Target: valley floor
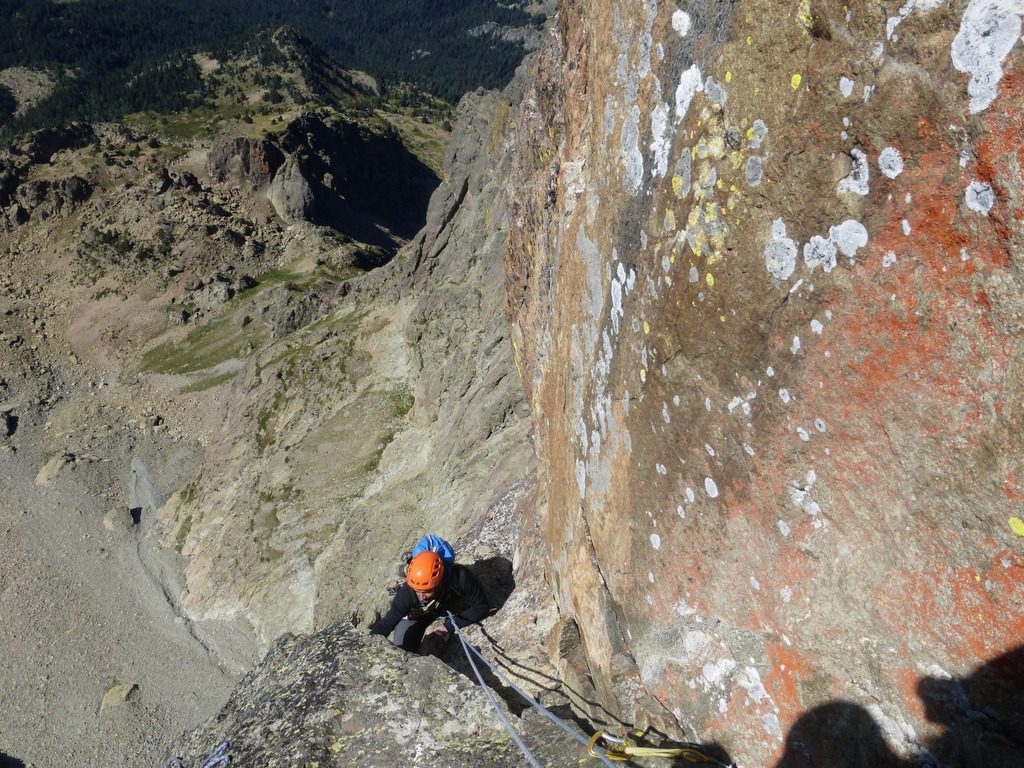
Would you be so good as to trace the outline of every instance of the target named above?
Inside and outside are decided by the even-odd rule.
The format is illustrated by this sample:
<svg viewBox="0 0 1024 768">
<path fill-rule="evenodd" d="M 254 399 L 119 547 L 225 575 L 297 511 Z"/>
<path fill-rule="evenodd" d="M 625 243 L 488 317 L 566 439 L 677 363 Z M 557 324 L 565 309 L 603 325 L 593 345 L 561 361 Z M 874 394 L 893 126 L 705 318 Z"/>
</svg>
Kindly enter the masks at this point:
<svg viewBox="0 0 1024 768">
<path fill-rule="evenodd" d="M 160 765 L 172 738 L 207 718 L 222 705 L 245 665 L 245 652 L 228 665 L 209 649 L 214 643 L 174 612 L 166 594 L 174 594 L 173 563 L 162 561 L 146 542 L 148 507 L 161 482 L 151 482 L 140 456 L 103 451 L 67 464 L 51 479 L 37 475 L 51 457 L 31 439 L 14 440 L 19 449 L 0 451 L 0 599 L 0 701 L 0 764 L 31 767 Z M 217 627 L 203 630 L 219 635 L 218 648 L 245 647 L 245 636 Z M 135 525 L 129 510 L 134 504 L 142 508 L 143 518 Z M 19 434 L 46 429 L 42 424 L 24 424 Z M 160 467 L 160 459 L 150 445 L 149 465 Z M 167 465 L 181 465 L 184 456 L 167 455 Z"/>
</svg>

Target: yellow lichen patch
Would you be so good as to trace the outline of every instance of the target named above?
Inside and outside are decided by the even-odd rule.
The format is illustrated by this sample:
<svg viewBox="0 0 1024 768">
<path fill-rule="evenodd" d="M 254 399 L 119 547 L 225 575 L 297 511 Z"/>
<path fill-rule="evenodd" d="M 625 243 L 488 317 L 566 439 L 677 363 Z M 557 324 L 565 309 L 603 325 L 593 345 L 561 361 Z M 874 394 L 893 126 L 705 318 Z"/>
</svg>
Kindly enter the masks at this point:
<svg viewBox="0 0 1024 768">
<path fill-rule="evenodd" d="M 643 331 L 645 335 L 649 335 L 651 331 L 651 327 L 648 321 L 644 320 L 643 323 Z"/>
<path fill-rule="evenodd" d="M 724 136 L 719 133 L 711 137 L 708 143 L 708 154 L 712 157 L 716 159 L 724 157 L 726 150 Z"/>
<path fill-rule="evenodd" d="M 647 373 L 646 369 L 640 369 L 639 375 L 642 383 L 646 383 Z"/>
<path fill-rule="evenodd" d="M 732 170 L 737 170 L 744 164 L 744 157 L 742 153 L 738 151 L 734 151 L 730 153 L 729 159 L 729 163 Z"/>
<path fill-rule="evenodd" d="M 726 319 L 725 315 L 720 315 L 720 322 L 724 323 L 726 320 Z"/>
<path fill-rule="evenodd" d="M 733 75 L 731 71 L 727 71 L 725 75 L 725 82 L 727 83 L 731 83 L 733 78 Z"/>
<path fill-rule="evenodd" d="M 676 228 L 676 220 L 674 211 L 670 209 L 666 209 L 663 221 L 663 230 L 666 232 L 673 232 Z"/>
<path fill-rule="evenodd" d="M 714 287 L 715 283 L 715 279 L 713 273 L 707 272 L 705 279 L 706 284 L 710 287 Z"/>
<path fill-rule="evenodd" d="M 809 35 L 813 28 L 814 24 L 813 17 L 811 11 L 811 4 L 810 0 L 801 0 L 797 12 L 798 20 L 804 29 L 804 33 Z"/>
<path fill-rule="evenodd" d="M 751 45 L 752 43 L 752 36 L 749 36 L 749 34 L 746 38 L 746 43 L 747 45 Z"/>
<path fill-rule="evenodd" d="M 683 186 L 684 182 L 681 176 L 677 175 L 673 176 L 671 181 L 672 187 L 673 192 L 677 198 L 681 198 L 683 195 Z"/>
<path fill-rule="evenodd" d="M 712 174 L 715 173 L 715 169 L 707 161 L 703 161 L 700 166 L 698 178 L 698 188 L 707 188 L 713 185 L 711 183 Z"/>
<path fill-rule="evenodd" d="M 791 78 L 791 87 L 795 90 L 799 89 L 801 85 L 802 81 L 802 75 L 798 73 L 794 73 Z"/>
<path fill-rule="evenodd" d="M 753 126 L 752 126 L 747 129 L 746 134 L 746 138 L 748 142 L 753 140 L 755 133 Z"/>
<path fill-rule="evenodd" d="M 1018 536 L 1024 537 L 1024 520 L 1017 517 L 1011 517 L 1009 520 L 1009 527 L 1014 534 Z"/>
</svg>

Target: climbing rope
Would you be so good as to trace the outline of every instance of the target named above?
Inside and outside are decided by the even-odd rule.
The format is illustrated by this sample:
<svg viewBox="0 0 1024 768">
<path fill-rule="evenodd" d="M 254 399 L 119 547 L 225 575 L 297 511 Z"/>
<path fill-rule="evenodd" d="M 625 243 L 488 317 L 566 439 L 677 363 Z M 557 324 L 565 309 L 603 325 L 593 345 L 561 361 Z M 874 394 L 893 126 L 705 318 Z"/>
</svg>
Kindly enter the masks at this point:
<svg viewBox="0 0 1024 768">
<path fill-rule="evenodd" d="M 615 768 L 603 754 L 602 748 L 591 744 L 585 736 L 573 729 L 546 708 L 496 668 L 481 654 L 479 650 L 467 641 L 458 627 L 455 623 L 454 616 L 448 611 L 448 616 L 461 642 L 465 654 L 482 686 L 490 694 L 490 690 L 485 684 L 473 660 L 474 655 L 478 658 L 506 685 L 517 693 L 534 708 L 579 743 L 588 748 L 591 755 L 599 759 L 609 768 Z M 492 704 L 502 720 L 513 735 L 517 744 L 521 742 L 504 713 L 500 708 L 493 696 L 490 696 Z M 533 755 L 529 755 L 526 759 L 531 760 Z M 524 746 L 519 747 L 525 751 Z"/>
<path fill-rule="evenodd" d="M 533 768 L 542 768 L 536 758 L 530 751 L 512 725 L 505 714 L 499 706 L 491 689 L 487 686 L 468 649 L 468 644 L 462 634 L 454 623 L 454 618 L 449 611 L 448 616 L 452 621 L 467 658 L 478 680 L 503 724 L 524 756 Z"/>
<path fill-rule="evenodd" d="M 600 760 L 609 768 L 614 768 L 611 761 L 624 762 L 634 757 L 656 757 L 672 759 L 679 758 L 689 763 L 715 766 L 719 768 L 735 768 L 734 764 L 726 764 L 704 752 L 701 745 L 687 743 L 672 747 L 655 747 L 641 746 L 629 739 L 613 736 L 603 731 L 598 731 L 589 740 L 552 713 L 506 676 L 502 671 L 491 664 L 476 647 L 466 641 L 454 621 L 454 617 L 449 611 L 448 616 L 460 639 L 467 657 L 483 687 L 483 682 L 472 659 L 473 654 L 481 661 L 506 685 L 515 691 L 534 708 L 586 748 L 590 755 Z M 510 724 L 499 708 L 499 714 L 510 728 Z M 492 703 L 497 710 L 497 704 L 492 696 Z M 641 736 L 643 732 L 634 732 L 636 736 Z"/>
<path fill-rule="evenodd" d="M 229 746 L 229 741 L 224 741 L 212 752 L 201 765 L 200 768 L 224 768 L 230 765 L 231 759 L 227 753 Z M 184 768 L 182 761 L 176 757 L 170 757 L 162 766 L 162 768 Z"/>
</svg>

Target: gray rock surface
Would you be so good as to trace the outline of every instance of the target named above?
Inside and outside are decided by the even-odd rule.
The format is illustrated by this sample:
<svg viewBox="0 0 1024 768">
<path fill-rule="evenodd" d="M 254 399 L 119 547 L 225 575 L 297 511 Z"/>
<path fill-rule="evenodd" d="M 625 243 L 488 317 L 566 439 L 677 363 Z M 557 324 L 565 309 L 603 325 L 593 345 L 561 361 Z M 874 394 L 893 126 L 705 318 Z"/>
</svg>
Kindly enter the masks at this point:
<svg viewBox="0 0 1024 768">
<path fill-rule="evenodd" d="M 428 765 L 440 768 L 510 768 L 526 762 L 502 724 L 489 698 L 479 686 L 433 657 L 404 653 L 382 637 L 371 637 L 344 623 L 336 623 L 308 636 L 285 635 L 278 639 L 263 661 L 239 683 L 225 707 L 212 719 L 170 748 L 187 768 L 199 765 L 224 740 L 233 765 L 251 765 L 389 768 L 404 765 Z M 586 750 L 534 712 L 521 718 L 510 714 L 503 701 L 496 699 L 504 716 L 509 717 L 546 768 L 577 767 Z"/>
<path fill-rule="evenodd" d="M 287 223 L 311 219 L 315 211 L 315 195 L 310 182 L 304 174 L 298 160 L 292 157 L 287 159 L 274 176 L 267 193 L 268 197 L 279 217 Z"/>
</svg>

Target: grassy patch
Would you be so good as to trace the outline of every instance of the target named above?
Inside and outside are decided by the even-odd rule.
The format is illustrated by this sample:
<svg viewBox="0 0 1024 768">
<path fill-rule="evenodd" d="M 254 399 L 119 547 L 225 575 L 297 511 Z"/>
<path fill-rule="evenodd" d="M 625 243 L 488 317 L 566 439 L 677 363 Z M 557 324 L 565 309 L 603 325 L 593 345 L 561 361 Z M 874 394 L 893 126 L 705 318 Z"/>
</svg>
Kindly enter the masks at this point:
<svg viewBox="0 0 1024 768">
<path fill-rule="evenodd" d="M 391 416 L 396 419 L 403 418 L 410 412 L 414 405 L 415 401 L 414 395 L 408 385 L 404 383 L 388 392 L 388 400 L 391 407 Z"/>
<path fill-rule="evenodd" d="M 238 372 L 230 371 L 225 373 L 202 378 L 180 389 L 180 394 L 198 393 L 220 385 L 235 378 Z"/>
<path fill-rule="evenodd" d="M 243 329 L 231 314 L 211 321 L 192 331 L 181 342 L 165 342 L 143 354 L 141 369 L 145 372 L 175 374 L 190 373 L 208 369 L 227 360 L 243 357 L 243 351 L 249 343 L 258 344 L 264 331 L 252 324 Z"/>
<path fill-rule="evenodd" d="M 363 473 L 367 475 L 372 475 L 378 470 L 384 451 L 396 437 L 397 432 L 393 431 L 389 431 L 382 435 L 377 448 L 362 468 Z"/>
<path fill-rule="evenodd" d="M 140 112 L 126 116 L 126 122 L 141 132 L 151 135 L 160 135 L 172 141 L 190 141 L 198 137 L 213 137 L 229 124 L 244 123 L 248 129 L 246 133 L 253 136 L 262 136 L 285 111 L 285 107 L 268 107 L 224 101 L 216 104 L 209 104 L 175 113 Z"/>
<path fill-rule="evenodd" d="M 275 433 L 271 426 L 271 420 L 281 408 L 286 399 L 283 389 L 276 389 L 272 403 L 266 408 L 261 411 L 257 418 L 257 423 L 256 444 L 260 454 L 275 441 Z"/>
<path fill-rule="evenodd" d="M 180 554 L 183 550 L 189 534 L 191 532 L 193 519 L 191 515 L 189 515 L 180 523 L 175 539 L 175 549 Z"/>
</svg>

